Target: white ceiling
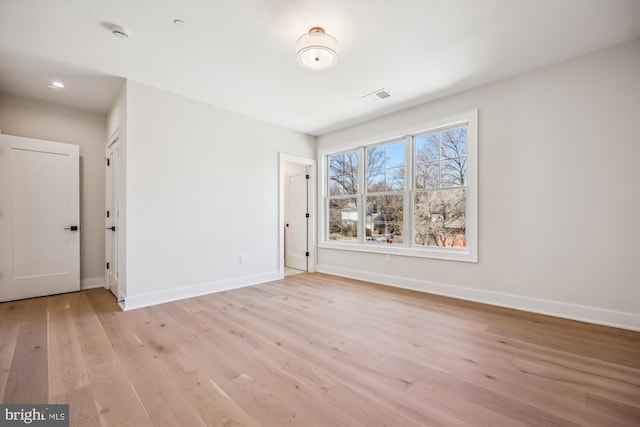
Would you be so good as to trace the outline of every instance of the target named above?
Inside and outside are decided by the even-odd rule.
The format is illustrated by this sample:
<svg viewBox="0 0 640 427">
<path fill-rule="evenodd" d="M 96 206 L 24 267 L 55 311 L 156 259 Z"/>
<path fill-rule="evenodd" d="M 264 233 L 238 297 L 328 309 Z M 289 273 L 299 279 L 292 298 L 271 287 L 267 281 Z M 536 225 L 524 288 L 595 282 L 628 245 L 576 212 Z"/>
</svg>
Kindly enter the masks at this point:
<svg viewBox="0 0 640 427">
<path fill-rule="evenodd" d="M 495 0 L 384 1 L 238 0 L 183 1 L 0 0 L 0 91 L 104 113 L 108 110 L 123 80 L 127 78 L 301 132 L 317 135 L 489 82 L 499 80 L 623 42 L 640 38 L 640 0 Z M 295 41 L 312 26 L 321 26 L 340 41 L 338 66 L 326 71 L 312 71 L 301 68 L 295 59 Z M 393 96 L 375 103 L 365 102 L 362 96 L 385 87 Z M 108 28 L 113 23 L 130 29 L 132 36 L 128 41 L 114 37 Z M 61 92 L 46 87 L 55 78 L 67 84 Z M 185 26 L 173 25 L 174 18 L 184 20 Z"/>
</svg>

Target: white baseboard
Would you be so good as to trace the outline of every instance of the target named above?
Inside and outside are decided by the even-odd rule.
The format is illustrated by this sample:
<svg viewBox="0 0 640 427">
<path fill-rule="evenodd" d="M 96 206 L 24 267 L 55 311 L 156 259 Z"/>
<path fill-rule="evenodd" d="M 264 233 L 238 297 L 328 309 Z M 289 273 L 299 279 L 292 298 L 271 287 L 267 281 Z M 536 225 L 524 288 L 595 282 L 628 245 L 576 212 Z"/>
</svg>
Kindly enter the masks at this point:
<svg viewBox="0 0 640 427">
<path fill-rule="evenodd" d="M 214 282 L 205 283 L 141 295 L 126 296 L 120 304 L 124 311 L 175 301 L 188 298 L 255 285 L 280 279 L 280 272 L 272 272 L 263 274 L 242 277 Z"/>
<path fill-rule="evenodd" d="M 640 331 L 640 313 L 636 314 L 616 311 L 520 296 L 419 280 L 405 278 L 337 267 L 326 265 L 317 265 L 318 272 L 391 286 L 488 304 L 574 320 L 631 330 Z"/>
<path fill-rule="evenodd" d="M 97 288 L 104 287 L 104 277 L 95 277 L 91 278 L 81 279 L 80 288 L 81 290 Z"/>
</svg>

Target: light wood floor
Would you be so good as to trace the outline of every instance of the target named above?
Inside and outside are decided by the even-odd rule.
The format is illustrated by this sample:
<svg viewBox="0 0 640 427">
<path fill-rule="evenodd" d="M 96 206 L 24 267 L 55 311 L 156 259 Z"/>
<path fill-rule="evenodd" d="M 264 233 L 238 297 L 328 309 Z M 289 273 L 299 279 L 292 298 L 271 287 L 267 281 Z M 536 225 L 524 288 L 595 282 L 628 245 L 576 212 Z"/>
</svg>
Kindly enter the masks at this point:
<svg viewBox="0 0 640 427">
<path fill-rule="evenodd" d="M 640 334 L 363 283 L 309 272 L 289 277 L 282 281 L 121 313 L 110 293 L 102 289 L 0 304 L 0 402 L 5 403 L 70 403 L 71 426 L 258 426 L 537 426 L 640 426 Z"/>
</svg>

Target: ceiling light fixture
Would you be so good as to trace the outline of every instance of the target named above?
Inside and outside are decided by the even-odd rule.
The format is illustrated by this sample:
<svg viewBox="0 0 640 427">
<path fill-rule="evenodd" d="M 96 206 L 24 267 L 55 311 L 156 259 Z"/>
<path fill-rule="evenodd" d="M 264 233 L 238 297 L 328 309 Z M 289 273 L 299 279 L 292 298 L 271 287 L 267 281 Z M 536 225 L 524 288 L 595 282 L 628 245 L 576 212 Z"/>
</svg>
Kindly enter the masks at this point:
<svg viewBox="0 0 640 427">
<path fill-rule="evenodd" d="M 51 84 L 48 85 L 49 88 L 54 89 L 62 89 L 65 87 L 63 83 L 59 81 L 52 81 Z"/>
<path fill-rule="evenodd" d="M 307 69 L 316 70 L 324 70 L 332 67 L 337 63 L 338 57 L 338 44 L 336 39 L 330 35 L 325 33 L 324 29 L 320 27 L 312 27 L 309 32 L 298 39 L 296 44 L 297 58 L 299 64 Z"/>
<path fill-rule="evenodd" d="M 130 31 L 123 27 L 117 25 L 113 25 L 112 27 L 111 25 L 111 30 L 114 36 L 124 39 L 129 39 L 130 37 Z"/>
</svg>

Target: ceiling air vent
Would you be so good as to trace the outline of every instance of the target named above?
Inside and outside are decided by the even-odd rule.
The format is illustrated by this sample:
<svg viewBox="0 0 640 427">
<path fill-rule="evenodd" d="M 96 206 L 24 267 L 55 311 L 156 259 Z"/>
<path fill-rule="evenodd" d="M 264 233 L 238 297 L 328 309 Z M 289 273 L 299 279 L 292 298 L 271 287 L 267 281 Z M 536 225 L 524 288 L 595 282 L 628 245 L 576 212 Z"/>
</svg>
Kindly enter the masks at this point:
<svg viewBox="0 0 640 427">
<path fill-rule="evenodd" d="M 392 95 L 385 89 L 381 89 L 369 94 L 362 97 L 362 98 L 369 102 L 375 102 L 389 97 Z"/>
</svg>

